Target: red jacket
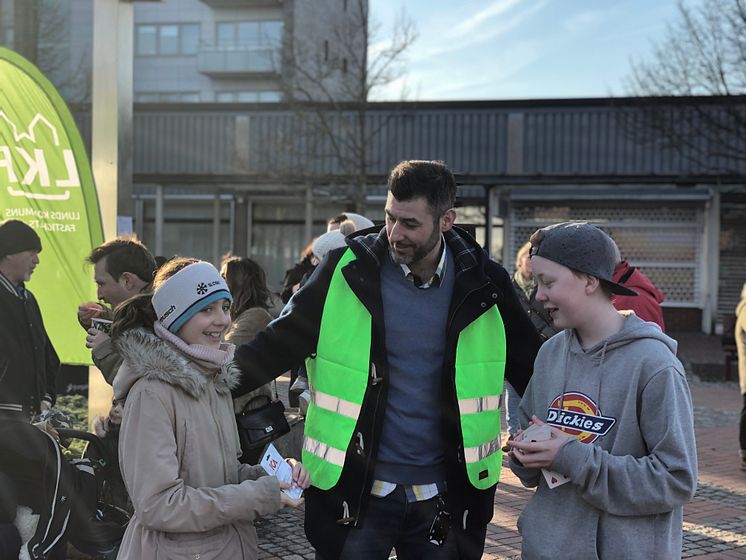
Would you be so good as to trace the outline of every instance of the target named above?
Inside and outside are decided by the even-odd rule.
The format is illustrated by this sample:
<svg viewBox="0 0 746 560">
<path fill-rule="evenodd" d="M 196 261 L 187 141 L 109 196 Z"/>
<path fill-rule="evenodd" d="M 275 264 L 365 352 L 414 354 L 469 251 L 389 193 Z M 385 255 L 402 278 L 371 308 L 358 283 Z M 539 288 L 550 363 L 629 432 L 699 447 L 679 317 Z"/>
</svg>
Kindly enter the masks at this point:
<svg viewBox="0 0 746 560">
<path fill-rule="evenodd" d="M 643 320 L 657 323 L 665 333 L 665 327 L 662 310 L 660 304 L 664 299 L 664 294 L 654 286 L 651 280 L 638 269 L 629 265 L 625 260 L 617 264 L 613 276 L 613 281 L 622 284 L 638 293 L 638 296 L 613 295 L 612 303 L 617 310 L 631 310 Z"/>
</svg>

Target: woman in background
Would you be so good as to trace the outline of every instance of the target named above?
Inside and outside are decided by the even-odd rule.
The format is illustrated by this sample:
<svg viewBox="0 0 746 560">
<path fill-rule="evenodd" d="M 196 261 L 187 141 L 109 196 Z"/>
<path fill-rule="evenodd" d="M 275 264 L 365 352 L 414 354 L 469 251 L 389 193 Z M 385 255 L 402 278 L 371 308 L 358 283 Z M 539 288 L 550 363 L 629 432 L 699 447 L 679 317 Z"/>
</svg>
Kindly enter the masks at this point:
<svg viewBox="0 0 746 560">
<path fill-rule="evenodd" d="M 271 322 L 272 317 L 268 311 L 272 304 L 272 296 L 267 286 L 265 273 L 259 264 L 249 258 L 229 257 L 222 262 L 221 275 L 225 280 L 233 299 L 230 309 L 232 324 L 225 336 L 225 341 L 237 347 L 251 340 Z M 245 408 L 249 410 L 259 407 L 266 403 L 266 399 L 258 399 L 254 402 L 249 402 L 261 395 L 272 398 L 273 394 L 270 384 L 266 384 L 234 400 L 234 410 L 237 415 Z M 257 464 L 262 449 L 245 450 L 240 460 L 245 463 Z"/>
</svg>

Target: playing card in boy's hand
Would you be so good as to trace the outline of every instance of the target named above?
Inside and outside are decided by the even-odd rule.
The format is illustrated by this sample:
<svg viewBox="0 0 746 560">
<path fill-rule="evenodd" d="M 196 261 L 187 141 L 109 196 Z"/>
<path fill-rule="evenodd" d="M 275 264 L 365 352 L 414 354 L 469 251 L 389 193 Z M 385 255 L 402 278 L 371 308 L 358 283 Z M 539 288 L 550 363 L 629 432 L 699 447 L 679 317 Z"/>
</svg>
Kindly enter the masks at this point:
<svg viewBox="0 0 746 560">
<path fill-rule="evenodd" d="M 536 442 L 549 440 L 551 437 L 551 430 L 549 426 L 543 425 L 541 426 L 532 424 L 522 432 L 515 438 L 515 441 L 520 442 Z"/>
<path fill-rule="evenodd" d="M 542 473 L 549 488 L 553 489 L 566 483 L 570 481 L 570 478 L 562 474 L 552 471 L 546 469 L 542 469 Z"/>
</svg>

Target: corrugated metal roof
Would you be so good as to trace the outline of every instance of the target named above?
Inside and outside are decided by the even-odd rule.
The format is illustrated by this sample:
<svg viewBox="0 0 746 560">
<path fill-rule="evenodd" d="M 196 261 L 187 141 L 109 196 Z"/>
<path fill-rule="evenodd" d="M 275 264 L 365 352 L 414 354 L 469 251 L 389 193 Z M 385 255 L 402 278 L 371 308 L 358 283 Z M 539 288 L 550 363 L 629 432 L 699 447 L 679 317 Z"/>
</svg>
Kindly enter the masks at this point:
<svg viewBox="0 0 746 560">
<path fill-rule="evenodd" d="M 402 159 L 443 159 L 456 173 L 485 182 L 553 176 L 561 183 L 564 177 L 614 177 L 635 176 L 736 175 L 746 172 L 746 160 L 733 154 L 746 152 L 746 142 L 732 126 L 726 126 L 734 111 L 744 114 L 746 105 L 734 105 L 732 100 L 707 104 L 706 111 L 695 114 L 690 121 L 679 116 L 692 114 L 692 108 L 681 103 L 662 104 L 660 100 L 621 103 L 617 100 L 587 100 L 587 103 L 531 102 L 491 103 L 416 103 L 372 104 L 365 115 L 365 151 L 368 177 L 381 178 Z M 136 176 L 205 176 L 272 177 L 280 182 L 337 177 L 348 178 L 359 172 L 360 136 L 357 132 L 358 114 L 352 110 L 334 112 L 295 111 L 285 106 L 232 105 L 225 107 L 217 105 L 184 104 L 172 106 L 136 106 L 134 118 L 134 172 Z M 721 135 L 729 136 L 730 151 L 716 150 L 717 137 L 704 134 L 703 120 L 725 122 Z M 664 122 L 678 123 L 671 129 L 684 139 L 680 151 L 670 148 L 670 138 L 655 128 Z M 90 116 L 84 111 L 75 114 L 86 144 L 90 146 Z M 719 155 L 694 157 L 708 151 Z"/>
</svg>

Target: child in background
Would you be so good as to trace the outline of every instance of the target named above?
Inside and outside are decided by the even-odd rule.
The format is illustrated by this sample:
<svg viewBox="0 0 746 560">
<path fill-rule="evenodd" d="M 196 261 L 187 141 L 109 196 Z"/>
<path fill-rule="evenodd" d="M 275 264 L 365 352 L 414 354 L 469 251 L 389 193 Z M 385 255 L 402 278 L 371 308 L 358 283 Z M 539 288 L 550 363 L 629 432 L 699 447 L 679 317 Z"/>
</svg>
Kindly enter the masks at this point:
<svg viewBox="0 0 746 560">
<path fill-rule="evenodd" d="M 696 492 L 697 468 L 691 399 L 683 367 L 675 355 L 677 344 L 656 326 L 642 321 L 632 313 L 622 314 L 611 305 L 612 294 L 635 295 L 630 289 L 611 281 L 615 265 L 613 242 L 603 231 L 587 223 L 563 223 L 538 230 L 531 238 L 532 269 L 538 285 L 537 298 L 549 312 L 556 328 L 566 329 L 544 343 L 536 359 L 533 376 L 518 408 L 522 427 L 548 425 L 550 438 L 543 441 L 520 441 L 520 434 L 511 443 L 510 466 L 526 487 L 538 487 L 517 522 L 522 536 L 522 559 L 544 558 L 680 558 L 682 543 L 683 507 Z"/>
<path fill-rule="evenodd" d="M 255 518 L 273 513 L 285 505 L 298 506 L 302 500 L 294 500 L 280 490 L 288 486 L 265 473 L 262 467 L 239 464 L 240 450 L 230 391 L 241 373 L 232 366 L 234 346 L 221 341 L 231 322 L 229 311 L 232 297 L 224 280 L 210 263 L 181 258 L 166 262 L 153 279 L 153 293 L 135 296 L 117 308 L 111 334 L 124 360 L 114 382 L 114 396 L 126 399 L 120 434 L 120 466 L 134 509 L 119 551 L 118 559 L 155 560 L 165 558 L 223 558 L 250 560 L 258 557 L 257 538 L 253 523 Z M 306 469 L 291 459 L 294 483 L 305 489 L 311 484 Z"/>
<path fill-rule="evenodd" d="M 108 462 L 104 467 L 106 474 L 103 482 L 102 497 L 104 503 L 111 504 L 132 514 L 132 505 L 129 499 L 119 466 L 119 432 L 122 420 L 123 408 L 124 401 L 115 399 L 107 416 L 97 416 L 93 422 L 93 430 L 100 440 L 106 454 L 105 457 L 101 457 L 97 449 L 91 443 L 87 446 L 85 456 L 93 461 L 97 462 L 104 459 Z"/>
</svg>

